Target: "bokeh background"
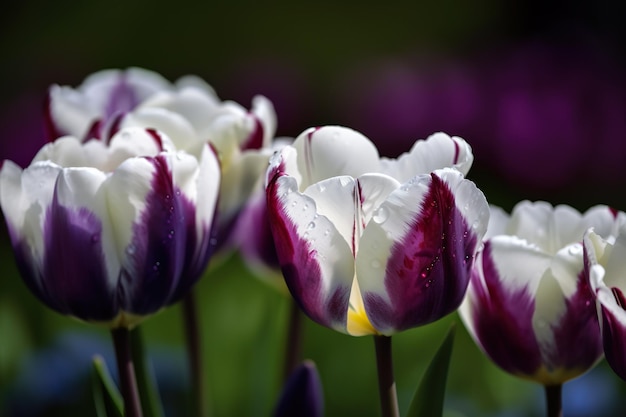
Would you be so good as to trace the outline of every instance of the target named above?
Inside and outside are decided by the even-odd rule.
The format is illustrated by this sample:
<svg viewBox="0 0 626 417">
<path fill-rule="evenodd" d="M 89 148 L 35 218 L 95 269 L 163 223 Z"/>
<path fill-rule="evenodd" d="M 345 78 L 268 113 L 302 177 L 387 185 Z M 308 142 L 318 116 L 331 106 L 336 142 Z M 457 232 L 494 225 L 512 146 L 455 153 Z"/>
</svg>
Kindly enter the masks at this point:
<svg viewBox="0 0 626 417">
<path fill-rule="evenodd" d="M 274 102 L 278 116 L 278 135 L 293 137 L 312 125 L 342 124 L 358 129 L 375 141 L 384 155 L 395 156 L 409 148 L 414 141 L 438 130 L 464 137 L 474 148 L 475 163 L 469 175 L 485 193 L 489 201 L 508 210 L 519 200 L 526 199 L 568 204 L 583 210 L 601 202 L 626 211 L 626 51 L 625 6 L 619 1 L 541 1 L 451 0 L 415 2 L 257 2 L 71 1 L 7 1 L 0 16 L 0 157 L 26 165 L 42 143 L 42 108 L 47 89 L 53 83 L 77 86 L 90 73 L 107 68 L 145 67 L 172 79 L 195 73 L 211 83 L 222 99 L 233 99 L 247 107 L 255 94 L 264 94 Z M 113 363 L 108 332 L 57 315 L 38 303 L 18 278 L 3 221 L 0 230 L 0 416 L 93 415 L 88 373 L 91 354 L 101 352 Z M 269 416 L 280 389 L 282 348 L 288 307 L 287 298 L 246 269 L 237 255 L 213 265 L 198 285 L 209 396 L 215 416 Z M 449 416 L 542 416 L 544 399 L 540 387 L 507 375 L 482 356 L 454 313 L 440 322 L 394 336 L 395 365 L 401 411 L 406 411 L 416 385 L 452 322 L 458 325 L 448 384 L 445 413 Z M 378 416 L 373 340 L 346 336 L 306 321 L 304 355 L 317 363 L 324 388 L 327 416 Z M 150 319 L 143 326 L 169 416 L 187 416 L 188 391 L 180 308 L 173 307 Z M 611 416 L 624 405 L 624 385 L 603 362 L 590 373 L 565 385 L 565 416 Z"/>
</svg>

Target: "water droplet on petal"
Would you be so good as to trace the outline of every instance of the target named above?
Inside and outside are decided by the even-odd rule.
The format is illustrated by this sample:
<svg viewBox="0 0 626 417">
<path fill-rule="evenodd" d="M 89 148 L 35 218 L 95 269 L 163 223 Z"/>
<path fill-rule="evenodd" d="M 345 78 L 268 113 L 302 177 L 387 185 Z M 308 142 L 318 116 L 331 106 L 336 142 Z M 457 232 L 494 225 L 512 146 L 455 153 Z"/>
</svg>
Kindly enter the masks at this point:
<svg viewBox="0 0 626 417">
<path fill-rule="evenodd" d="M 315 228 L 316 226 L 315 222 L 313 221 L 311 221 L 307 226 L 307 230 L 311 230 Z"/>
<path fill-rule="evenodd" d="M 577 243 L 569 247 L 568 252 L 571 256 L 579 256 L 583 253 L 583 249 L 581 244 L 579 243 Z"/>
<path fill-rule="evenodd" d="M 318 183 L 317 186 L 319 192 L 321 193 L 325 191 L 326 190 L 326 186 L 324 184 L 320 183 Z"/>
<path fill-rule="evenodd" d="M 375 223 L 381 224 L 385 222 L 388 218 L 389 216 L 389 212 L 387 208 L 383 206 L 377 209 L 374 213 L 372 218 Z"/>
<path fill-rule="evenodd" d="M 328 236 L 330 234 L 330 230 L 328 229 L 327 228 L 324 232 L 324 236 Z"/>
</svg>

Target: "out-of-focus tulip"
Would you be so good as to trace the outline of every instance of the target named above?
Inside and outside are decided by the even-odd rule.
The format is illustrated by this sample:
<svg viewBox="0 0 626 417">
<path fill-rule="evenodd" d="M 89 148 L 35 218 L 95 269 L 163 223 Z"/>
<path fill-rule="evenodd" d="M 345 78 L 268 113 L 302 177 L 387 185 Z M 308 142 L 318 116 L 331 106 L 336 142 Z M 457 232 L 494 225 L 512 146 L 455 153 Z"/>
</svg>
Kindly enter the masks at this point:
<svg viewBox="0 0 626 417">
<path fill-rule="evenodd" d="M 283 387 L 279 400 L 274 413 L 274 417 L 288 417 L 292 416 L 309 417 L 322 417 L 324 413 L 324 402 L 322 386 L 315 364 L 311 361 L 305 361 L 293 371 Z"/>
<path fill-rule="evenodd" d="M 106 323 L 110 327 L 132 327 L 143 318 L 180 299 L 201 275 L 213 250 L 212 231 L 220 178 L 219 164 L 212 149 L 206 145 L 197 157 L 175 149 L 167 137 L 158 131 L 135 128 L 122 130 L 107 143 L 99 140 L 82 141 L 73 137 L 63 137 L 42 148 L 29 167 L 23 170 L 10 161 L 5 161 L 0 172 L 0 201 L 20 272 L 29 289 L 51 309 L 86 321 Z"/>
<path fill-rule="evenodd" d="M 586 229 L 593 225 L 602 236 L 609 236 L 617 231 L 617 217 L 615 211 L 606 206 L 593 207 L 583 214 L 568 206 L 563 205 L 554 207 L 544 202 L 533 203 L 525 201 L 515 206 L 510 217 L 500 209 L 493 206 L 491 218 L 483 249 L 477 255 L 466 297 L 459 311 L 469 332 L 480 347 L 500 368 L 516 376 L 536 381 L 547 386 L 558 385 L 585 372 L 597 363 L 602 355 L 600 336 L 593 298 L 584 273 L 582 239 Z"/>
<path fill-rule="evenodd" d="M 616 238 L 603 239 L 595 230 L 589 230 L 584 239 L 585 265 L 592 291 L 595 298 L 605 356 L 608 363 L 617 375 L 626 381 L 626 298 L 624 294 L 626 290 L 626 226 L 622 226 Z"/>
<path fill-rule="evenodd" d="M 396 160 L 381 159 L 374 145 L 360 133 L 347 128 L 329 126 L 310 129 L 302 133 L 291 146 L 284 147 L 272 160 L 268 173 L 267 200 L 271 226 L 281 267 L 290 292 L 308 316 L 322 325 L 353 335 L 386 335 L 434 321 L 455 310 L 465 294 L 473 257 L 486 230 L 489 211 L 484 195 L 463 175 L 470 168 L 472 159 L 471 149 L 462 139 L 439 133 L 424 141 L 418 141 L 410 151 Z"/>
<path fill-rule="evenodd" d="M 118 130 L 121 117 L 132 110 L 144 100 L 156 92 L 173 87 L 169 82 L 157 73 L 139 68 L 130 68 L 126 70 L 111 69 L 99 71 L 88 76 L 79 87 L 73 88 L 66 86 L 54 85 L 50 87 L 46 104 L 46 133 L 50 141 L 66 135 L 71 135 L 86 140 L 94 138 L 108 139 Z"/>
</svg>

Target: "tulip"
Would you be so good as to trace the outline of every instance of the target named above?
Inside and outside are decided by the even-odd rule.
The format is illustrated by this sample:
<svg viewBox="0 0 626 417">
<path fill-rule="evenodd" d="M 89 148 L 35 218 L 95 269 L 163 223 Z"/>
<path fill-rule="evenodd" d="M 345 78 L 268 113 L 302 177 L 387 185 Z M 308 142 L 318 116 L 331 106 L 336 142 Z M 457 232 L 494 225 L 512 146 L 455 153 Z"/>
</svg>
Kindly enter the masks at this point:
<svg viewBox="0 0 626 417">
<path fill-rule="evenodd" d="M 626 291 L 626 226 L 622 225 L 616 238 L 604 239 L 594 230 L 589 230 L 585 236 L 584 242 L 585 264 L 592 292 L 595 299 L 600 326 L 604 353 L 608 363 L 619 377 L 626 380 L 626 299 L 623 295 Z"/>
<path fill-rule="evenodd" d="M 386 335 L 434 321 L 456 309 L 463 298 L 469 278 L 470 262 L 486 229 L 488 210 L 483 194 L 456 169 L 435 169 L 458 164 L 469 170 L 470 148 L 462 139 L 440 134 L 417 143 L 413 151 L 395 160 L 381 160 L 375 148 L 369 140 L 357 132 L 342 127 L 324 127 L 306 131 L 274 157 L 268 172 L 267 198 L 270 218 L 278 255 L 287 286 L 304 311 L 315 321 L 323 325 L 355 336 L 369 334 Z"/>
<path fill-rule="evenodd" d="M 52 141 L 62 136 L 71 135 L 86 140 L 93 138 L 108 139 L 116 133 L 119 128 L 120 119 L 147 98 L 158 91 L 174 88 L 171 84 L 157 73 L 139 68 L 130 68 L 126 70 L 111 69 L 99 71 L 87 77 L 79 87 L 75 89 L 68 86 L 54 85 L 50 87 L 46 104 L 46 133 L 48 140 Z"/>
<path fill-rule="evenodd" d="M 187 293 L 203 272 L 214 247 L 212 232 L 220 178 L 219 163 L 212 149 L 206 145 L 197 157 L 175 149 L 167 136 L 153 130 L 135 128 L 122 130 L 107 143 L 99 140 L 81 141 L 74 137 L 63 137 L 43 147 L 25 170 L 10 161 L 5 161 L 0 172 L 0 205 L 5 216 L 18 267 L 27 287 L 46 305 L 57 312 L 90 322 L 102 323 L 111 328 L 124 396 L 126 416 L 142 416 L 130 352 L 129 330 L 146 317 L 177 301 Z"/>
<path fill-rule="evenodd" d="M 274 411 L 274 417 L 287 417 L 291 416 L 312 417 L 319 417 L 323 416 L 324 402 L 322 384 L 314 362 L 307 360 L 303 362 L 293 371 L 284 385 L 278 402 Z"/>
<path fill-rule="evenodd" d="M 20 271 L 24 280 L 33 293 L 51 309 L 86 321 L 104 323 L 111 327 L 133 327 L 145 317 L 180 299 L 199 277 L 207 263 L 212 250 L 211 234 L 220 176 L 217 159 L 210 147 L 205 147 L 199 159 L 186 153 L 173 151 L 167 137 L 155 131 L 128 128 L 115 135 L 109 144 L 95 140 L 82 143 L 74 137 L 64 137 L 42 148 L 29 167 L 23 170 L 10 161 L 5 161 L 0 174 L 0 201 Z"/>
<path fill-rule="evenodd" d="M 488 206 L 483 194 L 464 176 L 472 162 L 471 148 L 461 139 L 440 133 L 415 144 L 411 151 L 396 160 L 380 159 L 376 148 L 364 135 L 347 128 L 330 126 L 310 129 L 302 133 L 291 146 L 286 146 L 272 158 L 268 171 L 267 206 L 278 257 L 287 287 L 303 311 L 317 323 L 354 336 L 375 335 L 381 403 L 383 416 L 397 416 L 398 412 L 392 368 L 390 338 L 393 333 L 432 322 L 455 310 L 462 300 L 467 286 L 472 260 L 487 226 Z"/>
<path fill-rule="evenodd" d="M 542 383 L 551 393 L 556 386 L 560 397 L 560 387 L 564 382 L 585 372 L 600 360 L 602 353 L 598 323 L 589 286 L 583 272 L 582 238 L 586 229 L 592 225 L 605 237 L 616 231 L 615 212 L 606 206 L 593 207 L 583 214 L 565 205 L 553 207 L 546 202 L 524 202 L 517 203 L 510 217 L 501 209 L 492 206 L 492 214 L 483 249 L 477 254 L 466 297 L 460 309 L 461 316 L 469 332 L 481 349 L 502 369 L 516 376 Z"/>
</svg>

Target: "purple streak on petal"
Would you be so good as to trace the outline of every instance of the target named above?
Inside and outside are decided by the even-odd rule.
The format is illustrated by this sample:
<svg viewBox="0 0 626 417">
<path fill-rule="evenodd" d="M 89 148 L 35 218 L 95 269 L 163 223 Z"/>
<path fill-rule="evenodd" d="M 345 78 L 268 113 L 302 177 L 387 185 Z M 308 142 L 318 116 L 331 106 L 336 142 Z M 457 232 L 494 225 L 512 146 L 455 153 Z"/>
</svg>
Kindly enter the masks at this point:
<svg viewBox="0 0 626 417">
<path fill-rule="evenodd" d="M 460 152 L 460 148 L 458 143 L 456 142 L 458 141 L 453 140 L 453 142 L 455 149 L 454 157 L 453 161 L 453 165 L 456 165 L 458 162 Z"/>
<path fill-rule="evenodd" d="M 100 137 L 108 141 L 109 143 L 111 139 L 120 129 L 121 122 L 126 113 L 118 113 L 106 120 L 106 125 L 101 128 Z"/>
<path fill-rule="evenodd" d="M 501 282 L 497 268 L 493 260 L 490 242 L 486 242 L 483 252 L 476 260 L 483 265 L 478 265 L 472 271 L 472 287 L 475 298 L 471 299 L 471 319 L 474 325 L 477 341 L 483 348 L 487 354 L 496 364 L 509 373 L 527 375 L 532 375 L 541 365 L 542 361 L 538 343 L 532 325 L 532 319 L 535 308 L 535 301 L 526 288 L 515 290 L 508 288 Z M 479 275 L 481 267 L 484 275 L 484 283 Z"/>
<path fill-rule="evenodd" d="M 174 293 L 168 302 L 170 304 L 175 303 L 184 297 L 186 294 L 200 278 L 204 272 L 208 264 L 210 259 L 216 248 L 215 227 L 215 217 L 212 225 L 208 225 L 204 224 L 200 226 L 202 230 L 200 238 L 198 241 L 196 218 L 196 206 L 181 194 L 181 203 L 185 214 L 186 224 L 186 232 L 187 240 L 185 246 L 185 257 L 183 269 L 180 279 Z"/>
<path fill-rule="evenodd" d="M 281 177 L 278 172 L 267 187 L 267 201 L 269 217 L 277 253 L 285 281 L 292 295 L 301 308 L 311 319 L 320 324 L 329 327 L 339 325 L 346 326 L 350 288 L 338 287 L 326 300 L 322 288 L 321 268 L 316 257 L 316 251 L 310 247 L 309 242 L 298 234 L 295 224 L 285 211 L 279 200 L 277 180 Z"/>
<path fill-rule="evenodd" d="M 66 133 L 61 131 L 55 122 L 52 113 L 51 104 L 52 100 L 51 97 L 50 92 L 48 92 L 45 99 L 44 106 L 44 130 L 47 141 L 51 142 L 64 135 Z"/>
<path fill-rule="evenodd" d="M 44 243 L 44 255 L 42 260 L 34 259 L 30 248 L 23 241 L 14 246 L 18 266 L 27 285 L 47 306 L 63 314 L 71 315 L 84 320 L 103 321 L 110 320 L 117 314 L 118 308 L 115 296 L 115 288 L 109 285 L 101 241 L 102 225 L 96 215 L 87 209 L 72 210 L 59 205 L 56 195 L 46 214 L 43 231 Z"/>
<path fill-rule="evenodd" d="M 152 190 L 146 197 L 146 206 L 140 217 L 133 225 L 133 236 L 126 252 L 130 262 L 129 268 L 122 270 L 119 285 L 121 301 L 124 310 L 136 314 L 147 314 L 155 312 L 167 304 L 178 286 L 185 259 L 185 248 L 188 238 L 186 218 L 189 214 L 180 192 L 174 186 L 171 172 L 165 158 L 161 156 L 145 158 L 153 163 L 155 170 L 152 183 Z"/>
<path fill-rule="evenodd" d="M 588 282 L 585 278 L 585 274 L 582 270 L 578 278 L 576 292 L 569 298 L 565 300 L 566 308 L 564 315 L 552 328 L 556 345 L 554 355 L 547 360 L 551 362 L 545 365 L 550 369 L 560 368 L 571 369 L 579 369 L 584 370 L 590 368 L 602 356 L 602 345 L 597 313 L 594 299 Z"/>
<path fill-rule="evenodd" d="M 612 214 L 614 219 L 617 219 L 619 212 L 618 210 L 613 207 L 609 207 L 609 209 L 611 213 Z"/>
<path fill-rule="evenodd" d="M 102 122 L 100 119 L 96 119 L 98 120 L 93 121 L 83 138 L 83 142 L 87 141 L 91 139 L 102 139 Z"/>
<path fill-rule="evenodd" d="M 108 120 L 119 114 L 124 114 L 133 110 L 139 104 L 139 98 L 133 88 L 128 82 L 125 74 L 120 74 L 118 81 L 110 90 L 108 100 L 104 108 L 104 116 L 105 120 Z"/>
<path fill-rule="evenodd" d="M 160 151 L 163 151 L 163 144 L 162 139 L 160 133 L 156 130 L 151 128 L 147 128 L 146 131 L 154 140 L 158 147 Z"/>
<path fill-rule="evenodd" d="M 250 150 L 248 149 L 257 150 L 263 148 L 264 129 L 263 125 L 259 119 L 250 113 L 249 116 L 253 118 L 255 124 L 253 129 L 249 136 L 246 140 L 241 146 L 241 150 Z"/>
<path fill-rule="evenodd" d="M 608 363 L 616 374 L 626 382 L 626 327 L 621 323 L 619 318 L 615 317 L 608 308 L 601 306 L 602 334 L 602 338 L 605 356 Z M 618 303 L 625 301 L 622 294 Z M 615 290 L 620 291 L 616 288 L 612 288 L 615 295 Z"/>
<path fill-rule="evenodd" d="M 379 295 L 370 293 L 364 295 L 366 309 L 371 322 L 376 328 L 401 330 L 426 324 L 439 319 L 458 308 L 465 294 L 470 277 L 471 261 L 477 246 L 477 238 L 456 206 L 454 196 L 448 187 L 440 178 L 433 174 L 429 193 L 424 200 L 421 211 L 404 238 L 393 245 L 387 266 L 385 280 L 385 287 L 390 300 L 390 304 L 385 303 Z"/>
</svg>

